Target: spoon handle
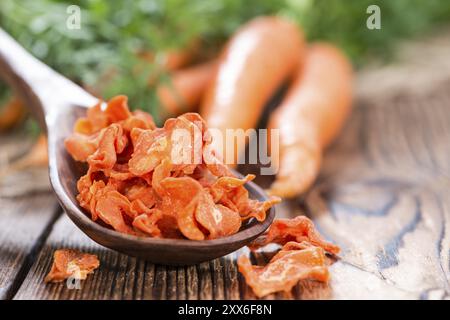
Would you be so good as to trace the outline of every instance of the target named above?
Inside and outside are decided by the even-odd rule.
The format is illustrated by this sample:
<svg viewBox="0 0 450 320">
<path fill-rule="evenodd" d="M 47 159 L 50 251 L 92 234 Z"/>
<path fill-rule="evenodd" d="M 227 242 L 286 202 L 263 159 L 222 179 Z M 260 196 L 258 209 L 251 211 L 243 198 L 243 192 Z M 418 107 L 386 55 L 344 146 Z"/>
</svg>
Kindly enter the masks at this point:
<svg viewBox="0 0 450 320">
<path fill-rule="evenodd" d="M 92 96 L 81 88 L 46 65 L 34 57 L 29 53 L 9 35 L 5 31 L 0 28 L 0 75 L 16 92 L 20 96 L 35 115 L 44 129 L 53 113 L 58 111 L 58 108 L 65 108 L 71 105 L 84 106 L 86 107 L 94 105 L 97 99 Z"/>
</svg>

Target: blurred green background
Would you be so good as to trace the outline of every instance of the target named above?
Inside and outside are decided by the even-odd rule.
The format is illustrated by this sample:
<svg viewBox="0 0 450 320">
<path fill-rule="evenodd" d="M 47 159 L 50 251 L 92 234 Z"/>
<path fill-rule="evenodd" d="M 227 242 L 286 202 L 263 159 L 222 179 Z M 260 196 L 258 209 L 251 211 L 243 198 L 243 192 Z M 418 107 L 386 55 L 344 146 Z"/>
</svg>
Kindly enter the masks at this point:
<svg viewBox="0 0 450 320">
<path fill-rule="evenodd" d="M 148 79 L 160 69 L 158 58 L 152 62 L 138 57 L 138 52 L 162 52 L 186 47 L 194 41 L 199 41 L 203 59 L 212 56 L 218 51 L 229 36 L 243 23 L 255 16 L 273 14 L 289 16 L 301 26 L 309 40 L 328 40 L 343 48 L 357 68 L 373 60 L 385 60 L 391 58 L 396 44 L 401 39 L 422 34 L 439 27 L 450 20 L 450 1 L 442 0 L 341 0 L 263 0 L 253 1 L 231 0 L 137 0 L 132 2 L 123 0 L 108 1 L 94 0 L 65 1 L 59 0 L 0 0 L 0 25 L 36 56 L 63 74 L 107 99 L 119 93 L 128 94 L 131 106 L 146 109 L 154 114 L 158 104 L 154 89 L 157 83 L 168 80 L 163 71 L 158 73 L 157 79 L 150 85 Z M 381 9 L 382 30 L 370 30 L 366 28 L 367 6 L 377 4 Z M 81 7 L 81 30 L 70 30 L 66 27 L 67 7 L 73 3 Z M 0 94 L 5 100 L 8 93 L 7 86 L 1 85 Z"/>
</svg>

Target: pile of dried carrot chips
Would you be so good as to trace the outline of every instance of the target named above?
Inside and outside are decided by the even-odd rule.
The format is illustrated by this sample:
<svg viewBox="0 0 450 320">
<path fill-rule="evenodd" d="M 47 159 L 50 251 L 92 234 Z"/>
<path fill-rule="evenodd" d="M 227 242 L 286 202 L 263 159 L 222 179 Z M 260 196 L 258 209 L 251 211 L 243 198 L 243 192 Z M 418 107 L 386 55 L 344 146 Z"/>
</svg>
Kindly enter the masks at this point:
<svg viewBox="0 0 450 320">
<path fill-rule="evenodd" d="M 87 172 L 77 183 L 79 205 L 91 214 L 91 219 L 120 232 L 145 237 L 175 238 L 195 240 L 214 239 L 234 234 L 240 230 L 242 222 L 252 218 L 264 221 L 268 209 L 281 200 L 277 196 L 263 202 L 249 198 L 245 183 L 253 179 L 254 175 L 248 175 L 242 179 L 238 178 L 220 161 L 212 147 L 212 137 L 202 118 L 197 113 L 189 113 L 167 120 L 162 128 L 156 127 L 151 116 L 143 111 L 129 111 L 126 96 L 117 96 L 105 104 L 100 103 L 88 110 L 86 116 L 76 121 L 73 135 L 65 140 L 66 149 L 75 160 L 87 163 Z M 318 233 L 309 219 L 303 216 L 292 219 L 277 219 L 266 233 L 251 243 L 250 248 L 255 250 L 271 243 L 282 245 L 281 250 L 264 266 L 253 266 L 247 256 L 241 256 L 238 261 L 239 270 L 258 297 L 279 291 L 290 291 L 299 280 L 310 279 L 326 282 L 329 277 L 326 253 L 337 254 L 340 248 L 324 240 Z M 99 266 L 95 256 L 72 252 L 71 250 L 60 250 L 55 253 L 55 261 L 46 281 L 59 281 L 74 274 L 71 265 L 76 264 L 82 271 L 82 278 Z"/>
<path fill-rule="evenodd" d="M 123 233 L 141 236 L 169 238 L 185 238 L 193 240 L 215 239 L 239 232 L 242 222 L 252 218 L 263 221 L 269 208 L 280 201 L 276 196 L 263 203 L 250 198 L 244 184 L 254 178 L 251 174 L 242 179 L 237 178 L 218 158 L 210 146 L 212 139 L 203 119 L 197 113 L 189 113 L 167 120 L 162 128 L 156 127 L 150 115 L 142 111 L 129 112 L 126 96 L 117 96 L 109 101 L 105 107 L 100 103 L 87 111 L 86 117 L 78 119 L 74 127 L 74 134 L 65 140 L 66 149 L 74 159 L 88 164 L 87 172 L 77 183 L 79 205 L 90 213 L 92 219 Z"/>
</svg>

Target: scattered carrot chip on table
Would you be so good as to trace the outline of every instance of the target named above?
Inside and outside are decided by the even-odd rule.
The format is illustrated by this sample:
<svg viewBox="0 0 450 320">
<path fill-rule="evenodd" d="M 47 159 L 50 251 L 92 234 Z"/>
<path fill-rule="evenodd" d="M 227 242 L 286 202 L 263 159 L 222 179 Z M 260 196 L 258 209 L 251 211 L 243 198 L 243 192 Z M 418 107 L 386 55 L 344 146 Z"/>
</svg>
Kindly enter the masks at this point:
<svg viewBox="0 0 450 320">
<path fill-rule="evenodd" d="M 308 242 L 315 246 L 321 247 L 326 251 L 333 254 L 338 254 L 340 250 L 339 247 L 329 242 L 325 241 L 315 228 L 313 222 L 305 216 L 298 216 L 292 219 L 278 219 L 274 221 L 267 232 L 253 241 L 250 247 L 254 249 L 265 246 L 270 243 L 276 243 L 282 245 L 292 241 L 299 243 Z"/>
<path fill-rule="evenodd" d="M 54 260 L 50 271 L 44 279 L 45 282 L 60 282 L 71 277 L 81 280 L 86 279 L 87 275 L 91 273 L 99 267 L 99 261 L 96 255 L 83 253 L 76 250 L 66 249 L 59 249 L 54 252 Z"/>
<path fill-rule="evenodd" d="M 150 115 L 142 111 L 129 112 L 126 96 L 117 96 L 109 101 L 104 109 L 100 103 L 88 110 L 85 118 L 81 118 L 75 123 L 73 135 L 67 138 L 65 142 L 66 149 L 74 159 L 88 164 L 87 173 L 79 179 L 77 186 L 79 193 L 77 199 L 81 207 L 90 213 L 92 220 L 108 225 L 119 232 L 141 236 L 169 238 L 186 238 L 192 240 L 214 239 L 230 235 L 238 232 L 243 221 L 253 218 L 263 222 L 269 208 L 281 200 L 274 196 L 264 203 L 250 198 L 244 184 L 253 179 L 254 175 L 249 175 L 242 179 L 237 178 L 218 158 L 210 146 L 212 141 L 204 120 L 197 113 L 187 113 L 176 118 L 168 119 L 162 128 L 156 127 Z"/>
<path fill-rule="evenodd" d="M 275 220 L 266 233 L 255 240 L 250 246 L 251 249 L 256 249 L 271 243 L 279 244 L 283 246 L 279 252 L 272 258 L 266 266 L 256 266 L 251 264 L 250 259 L 246 256 L 240 256 L 238 260 L 239 271 L 243 274 L 247 283 L 253 290 L 256 296 L 261 297 L 274 292 L 282 291 L 289 292 L 300 280 L 307 279 L 327 282 L 329 278 L 327 263 L 325 252 L 336 254 L 340 251 L 339 247 L 324 240 L 315 229 L 311 220 L 303 216 L 299 216 L 293 219 L 281 219 Z"/>
</svg>

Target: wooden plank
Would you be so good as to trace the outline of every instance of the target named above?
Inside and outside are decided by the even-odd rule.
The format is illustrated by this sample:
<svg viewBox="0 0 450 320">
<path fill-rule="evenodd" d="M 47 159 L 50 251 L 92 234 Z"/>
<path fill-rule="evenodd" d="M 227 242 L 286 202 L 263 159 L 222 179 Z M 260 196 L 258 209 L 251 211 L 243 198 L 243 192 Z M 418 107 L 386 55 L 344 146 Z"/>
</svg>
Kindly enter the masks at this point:
<svg viewBox="0 0 450 320">
<path fill-rule="evenodd" d="M 185 299 L 209 299 L 214 298 L 223 299 L 226 291 L 229 298 L 238 298 L 237 283 L 237 271 L 233 255 L 195 266 L 183 267 L 173 267 L 156 265 L 115 252 L 97 245 L 80 231 L 66 216 L 62 215 L 55 224 L 51 233 L 14 299 Z M 44 284 L 43 280 L 51 265 L 53 251 L 59 248 L 72 248 L 98 255 L 101 262 L 100 268 L 85 281 L 81 282 L 79 289 L 67 286 L 67 283 L 51 284 Z M 230 271 L 225 277 L 225 270 Z"/>
<path fill-rule="evenodd" d="M 28 271 L 35 256 L 39 251 L 45 238 L 50 231 L 49 227 L 52 223 L 58 213 L 55 198 L 50 194 L 40 194 L 12 200 L 4 198 L 0 198 L 0 299 L 10 299 Z"/>
<path fill-rule="evenodd" d="M 29 148 L 32 142 L 23 132 L 15 131 L 9 134 L 0 135 L 1 150 L 0 155 L 0 299 L 8 299 L 12 297 L 26 274 L 50 230 L 51 225 L 59 213 L 55 198 L 50 191 L 46 168 L 27 170 L 12 172 L 8 169 L 9 163 L 23 155 Z"/>
<path fill-rule="evenodd" d="M 30 267 L 36 254 L 38 253 L 43 241 L 49 232 L 49 227 L 55 218 L 57 206 L 53 195 L 49 194 L 40 194 L 18 199 L 16 198 L 12 199 L 0 198 L 0 299 L 10 299 Z"/>
</svg>

